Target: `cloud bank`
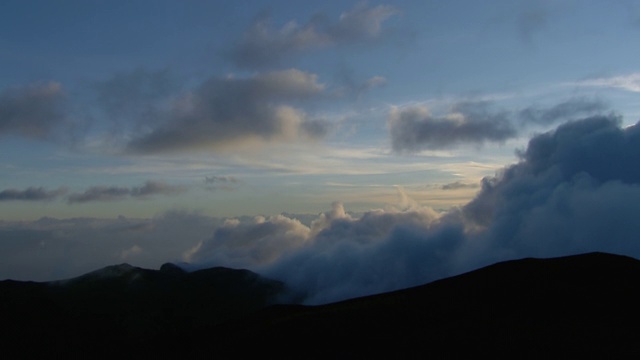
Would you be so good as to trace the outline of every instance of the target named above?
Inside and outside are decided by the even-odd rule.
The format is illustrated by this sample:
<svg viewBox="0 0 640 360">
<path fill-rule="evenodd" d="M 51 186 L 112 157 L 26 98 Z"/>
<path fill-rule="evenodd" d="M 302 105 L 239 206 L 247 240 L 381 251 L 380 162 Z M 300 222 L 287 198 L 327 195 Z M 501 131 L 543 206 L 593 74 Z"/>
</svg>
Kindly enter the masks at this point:
<svg viewBox="0 0 640 360">
<path fill-rule="evenodd" d="M 186 260 L 207 265 L 218 264 L 250 268 L 284 281 L 307 294 L 307 302 L 316 304 L 417 285 L 503 260 L 533 256 L 544 257 L 565 255 L 593 251 L 604 251 L 640 257 L 640 242 L 636 240 L 640 225 L 635 219 L 640 209 L 640 170 L 636 165 L 640 159 L 640 126 L 621 128 L 619 119 L 613 116 L 597 116 L 563 124 L 554 131 L 535 136 L 531 139 L 519 162 L 504 169 L 496 177 L 484 179 L 477 197 L 465 206 L 443 214 L 414 205 L 403 209 L 372 210 L 357 218 L 347 215 L 339 203 L 307 227 L 293 218 L 282 216 L 256 219 L 252 222 L 228 222 L 209 239 L 202 242 L 185 254 Z"/>
<path fill-rule="evenodd" d="M 550 257 L 594 251 L 602 251 L 640 257 L 640 223 L 636 220 L 640 206 L 640 123 L 623 129 L 617 116 L 593 116 L 563 124 L 553 131 L 534 136 L 516 163 L 501 170 L 496 176 L 483 179 L 477 196 L 465 206 L 440 213 L 402 197 L 401 207 L 372 210 L 359 216 L 349 215 L 341 203 L 334 203 L 332 210 L 303 222 L 293 215 L 217 220 L 191 214 L 169 213 L 150 220 L 44 219 L 34 222 L 0 222 L 0 235 L 9 241 L 2 242 L 0 269 L 6 273 L 19 268 L 25 276 L 78 273 L 118 262 L 127 261 L 140 265 L 158 265 L 165 261 L 189 261 L 192 267 L 225 266 L 250 269 L 285 282 L 306 295 L 306 303 L 318 304 L 413 286 L 460 273 L 499 261 L 525 257 Z M 110 196 L 144 196 L 155 193 L 154 186 L 142 187 L 119 192 L 117 187 Z M 214 183 L 232 180 L 224 177 L 209 177 Z M 469 185 L 453 183 L 450 188 Z"/>
</svg>

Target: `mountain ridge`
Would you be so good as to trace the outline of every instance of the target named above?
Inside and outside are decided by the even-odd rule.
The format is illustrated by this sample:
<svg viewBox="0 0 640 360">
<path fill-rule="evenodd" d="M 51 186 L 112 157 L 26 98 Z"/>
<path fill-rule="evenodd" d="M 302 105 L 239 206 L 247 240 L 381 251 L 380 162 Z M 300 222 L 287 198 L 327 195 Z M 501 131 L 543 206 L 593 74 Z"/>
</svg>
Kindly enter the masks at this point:
<svg viewBox="0 0 640 360">
<path fill-rule="evenodd" d="M 127 270 L 121 277 L 103 278 L 96 282 L 76 282 L 76 292 L 54 295 L 39 283 L 0 281 L 0 307 L 4 321 L 2 339 L 9 345 L 32 349 L 35 337 L 49 349 L 64 355 L 70 352 L 85 355 L 106 347 L 114 355 L 132 354 L 213 355 L 222 358 L 248 357 L 257 346 L 265 354 L 277 354 L 284 358 L 299 356 L 298 348 L 315 349 L 309 358 L 338 358 L 383 355 L 401 357 L 494 355 L 500 357 L 535 357 L 565 354 L 601 355 L 609 357 L 623 354 L 639 354 L 635 341 L 640 335 L 640 260 L 601 252 L 552 258 L 528 258 L 501 262 L 459 275 L 410 288 L 315 306 L 273 304 L 269 301 L 254 302 L 256 294 L 275 296 L 284 289 L 284 284 L 273 282 L 247 270 L 216 268 L 185 272 L 168 265 L 158 270 L 148 270 L 120 264 L 111 269 Z M 234 296 L 214 302 L 215 296 L 199 287 L 204 283 L 225 287 Z M 130 282 L 127 274 L 139 274 L 139 282 Z M 297 344 L 296 348 L 285 345 L 283 340 Z M 230 316 L 234 307 L 239 311 Z"/>
</svg>

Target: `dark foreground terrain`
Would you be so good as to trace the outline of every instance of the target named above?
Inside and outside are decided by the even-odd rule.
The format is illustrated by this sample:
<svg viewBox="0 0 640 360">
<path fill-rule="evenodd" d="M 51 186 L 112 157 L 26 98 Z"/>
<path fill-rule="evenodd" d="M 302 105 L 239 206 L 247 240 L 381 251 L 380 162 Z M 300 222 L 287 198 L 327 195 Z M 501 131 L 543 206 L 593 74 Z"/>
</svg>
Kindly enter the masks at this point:
<svg viewBox="0 0 640 360">
<path fill-rule="evenodd" d="M 243 358 L 269 355 L 284 358 L 359 358 L 383 356 L 398 358 L 430 358 L 496 356 L 504 358 L 582 356 L 637 358 L 640 353 L 640 261 L 629 257 L 600 253 L 549 259 L 526 259 L 500 263 L 465 274 L 409 289 L 319 306 L 270 305 L 284 290 L 284 285 L 246 271 L 217 268 L 187 274 L 168 264 L 161 271 L 145 270 L 122 265 L 108 268 L 61 283 L 36 283 L 5 281 L 0 284 L 0 308 L 3 348 L 49 357 L 59 355 L 105 355 L 129 357 L 174 357 Z"/>
</svg>

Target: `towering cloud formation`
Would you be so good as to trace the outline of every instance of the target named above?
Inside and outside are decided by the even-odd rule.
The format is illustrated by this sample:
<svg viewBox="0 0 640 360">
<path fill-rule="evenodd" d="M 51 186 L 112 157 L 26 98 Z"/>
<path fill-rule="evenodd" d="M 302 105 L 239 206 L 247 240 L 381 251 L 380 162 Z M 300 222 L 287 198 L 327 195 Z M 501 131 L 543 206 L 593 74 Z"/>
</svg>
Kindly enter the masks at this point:
<svg viewBox="0 0 640 360">
<path fill-rule="evenodd" d="M 635 165 L 640 159 L 640 127 L 636 125 L 623 129 L 619 128 L 619 120 L 614 117 L 593 117 L 560 126 L 556 131 L 534 137 L 530 142 L 519 163 L 505 169 L 498 178 L 485 180 L 478 196 L 463 209 L 465 218 L 475 226 L 485 229 L 476 241 L 487 248 L 487 256 L 499 254 L 514 256 L 547 256 L 598 250 L 640 256 L 640 243 L 634 238 L 640 227 L 633 217 L 640 209 L 640 169 Z"/>
</svg>

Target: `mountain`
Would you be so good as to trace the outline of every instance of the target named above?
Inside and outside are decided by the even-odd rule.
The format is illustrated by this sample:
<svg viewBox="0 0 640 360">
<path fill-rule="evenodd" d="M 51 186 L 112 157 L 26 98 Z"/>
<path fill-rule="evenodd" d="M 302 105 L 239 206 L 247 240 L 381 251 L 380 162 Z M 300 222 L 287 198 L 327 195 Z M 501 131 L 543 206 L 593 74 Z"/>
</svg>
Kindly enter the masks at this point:
<svg viewBox="0 0 640 360">
<path fill-rule="evenodd" d="M 640 260 L 601 252 L 550 259 L 524 259 L 500 263 L 464 274 L 413 288 L 318 306 L 286 305 L 267 305 L 284 290 L 284 285 L 243 270 L 216 268 L 187 273 L 174 265 L 163 266 L 159 271 L 141 269 L 124 264 L 110 267 L 62 282 L 38 283 L 7 281 L 0 283 L 0 296 L 4 349 L 12 348 L 31 353 L 44 349 L 39 355 L 53 356 L 86 355 L 186 357 L 243 358 L 251 356 L 276 356 L 282 358 L 354 358 L 377 357 L 412 358 L 475 357 L 484 355 L 505 358 L 530 358 L 570 356 L 632 357 L 640 352 Z"/>
<path fill-rule="evenodd" d="M 125 264 L 120 264 L 100 269 L 72 279 L 40 283 L 7 280 L 0 282 L 0 316 L 1 322 L 0 343 L 26 351 L 37 351 L 35 355 L 54 354 L 66 355 L 70 353 L 87 354 L 97 351 L 119 354 L 135 351 L 140 345 L 147 346 L 159 340 L 169 339 L 196 331 L 205 325 L 210 326 L 259 310 L 274 302 L 285 290 L 283 283 L 265 278 L 247 270 L 237 270 L 219 267 L 190 272 L 186 272 L 172 264 L 164 264 L 160 270 L 148 270 Z"/>
<path fill-rule="evenodd" d="M 461 357 L 467 358 L 485 355 L 504 358 L 549 357 L 585 355 L 605 358 L 640 355 L 640 261 L 627 257 L 601 253 L 549 259 L 526 259 L 500 263 L 461 275 L 413 288 L 315 307 L 293 306 L 273 306 L 259 314 L 218 332 L 228 346 L 220 351 L 221 356 L 240 357 L 246 355 L 238 351 L 243 343 L 260 343 L 264 352 L 287 357 L 324 358 L 361 358 L 387 356 L 397 358 Z M 296 347 L 283 346 L 283 341 Z M 217 329 L 213 327 L 208 333 L 214 333 Z"/>
</svg>

